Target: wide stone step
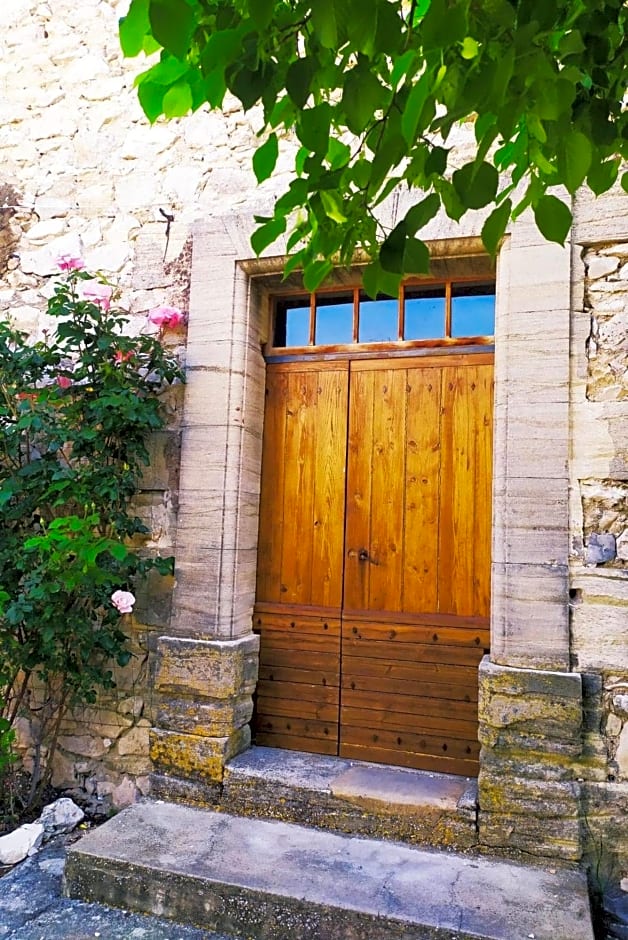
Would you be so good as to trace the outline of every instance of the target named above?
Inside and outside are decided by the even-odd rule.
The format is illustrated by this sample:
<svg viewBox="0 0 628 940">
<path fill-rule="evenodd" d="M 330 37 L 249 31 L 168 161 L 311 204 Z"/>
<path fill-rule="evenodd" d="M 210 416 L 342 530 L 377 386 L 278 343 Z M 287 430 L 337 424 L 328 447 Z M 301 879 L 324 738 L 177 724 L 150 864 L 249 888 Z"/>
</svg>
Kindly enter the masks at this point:
<svg viewBox="0 0 628 940">
<path fill-rule="evenodd" d="M 66 887 L 70 896 L 170 918 L 181 922 L 257 940 L 450 940 L 592 940 L 586 881 L 579 872 L 532 868 L 502 861 L 432 850 L 322 831 L 287 823 L 246 818 L 159 802 L 133 805 L 71 847 L 66 866 Z"/>
<path fill-rule="evenodd" d="M 266 747 L 252 747 L 227 763 L 219 808 L 238 815 L 278 819 L 347 833 L 424 845 L 469 849 L 477 845 L 476 805 L 478 781 L 469 778 L 347 760 L 339 758 Z"/>
</svg>

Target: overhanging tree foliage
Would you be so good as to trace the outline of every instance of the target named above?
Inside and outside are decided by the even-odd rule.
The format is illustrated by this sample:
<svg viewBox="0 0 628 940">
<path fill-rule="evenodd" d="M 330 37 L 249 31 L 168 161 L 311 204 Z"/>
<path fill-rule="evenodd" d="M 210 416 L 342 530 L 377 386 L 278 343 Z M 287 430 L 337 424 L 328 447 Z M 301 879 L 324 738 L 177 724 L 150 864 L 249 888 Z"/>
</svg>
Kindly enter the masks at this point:
<svg viewBox="0 0 628 940">
<path fill-rule="evenodd" d="M 596 195 L 610 189 L 628 152 L 628 125 L 623 103 L 626 90 L 626 4 L 619 0 L 227 0 L 132 0 L 128 14 L 120 21 L 120 41 L 126 56 L 160 51 L 159 60 L 137 78 L 139 100 L 149 120 L 182 116 L 206 103 L 219 109 L 228 90 L 248 109 L 260 102 L 265 120 L 252 166 L 260 183 L 273 174 L 283 135 L 293 131 L 301 145 L 295 160 L 295 178 L 253 235 L 253 248 L 259 253 L 288 230 L 289 270 L 302 265 L 307 288 L 314 289 L 331 270 L 333 261 L 348 265 L 359 247 L 373 258 L 364 275 L 368 291 L 393 290 L 403 274 L 428 272 L 428 250 L 417 234 L 442 208 L 456 221 L 469 210 L 493 206 L 481 232 L 485 247 L 494 254 L 510 219 L 532 206 L 538 227 L 546 238 L 563 244 L 572 222 L 568 206 L 548 189 L 562 185 L 571 195 L 585 182 Z M 392 231 L 383 231 L 375 213 L 378 205 L 401 184 L 417 190 L 417 201 Z M 473 160 L 460 167 L 452 164 L 451 130 L 462 121 L 472 122 L 476 145 Z M 621 180 L 628 190 L 628 173 Z"/>
</svg>

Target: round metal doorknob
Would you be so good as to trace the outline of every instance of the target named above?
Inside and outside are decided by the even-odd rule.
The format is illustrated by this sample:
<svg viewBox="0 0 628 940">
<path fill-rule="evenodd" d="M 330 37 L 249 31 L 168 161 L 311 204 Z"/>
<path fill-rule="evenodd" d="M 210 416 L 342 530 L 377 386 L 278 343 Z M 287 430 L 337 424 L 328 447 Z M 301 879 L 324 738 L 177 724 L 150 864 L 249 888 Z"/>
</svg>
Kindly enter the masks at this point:
<svg viewBox="0 0 628 940">
<path fill-rule="evenodd" d="M 358 557 L 360 561 L 368 561 L 369 559 L 369 555 L 367 550 L 365 549 L 361 549 L 358 554 Z"/>
</svg>

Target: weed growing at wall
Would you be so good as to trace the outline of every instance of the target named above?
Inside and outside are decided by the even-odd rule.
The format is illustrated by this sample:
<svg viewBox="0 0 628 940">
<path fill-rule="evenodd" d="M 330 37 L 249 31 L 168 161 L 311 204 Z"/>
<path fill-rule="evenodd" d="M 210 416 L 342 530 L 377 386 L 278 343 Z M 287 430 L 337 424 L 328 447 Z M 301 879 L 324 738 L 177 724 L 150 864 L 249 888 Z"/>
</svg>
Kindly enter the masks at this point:
<svg viewBox="0 0 628 940">
<path fill-rule="evenodd" d="M 48 784 L 62 717 L 74 705 L 94 702 L 100 689 L 113 687 L 115 665 L 124 666 L 130 658 L 122 618 L 133 610 L 133 588 L 152 568 L 164 574 L 171 572 L 172 559 L 140 556 L 132 547 L 133 537 L 148 531 L 132 508 L 148 458 L 147 438 L 164 423 L 159 394 L 166 385 L 182 379 L 181 369 L 153 335 L 129 335 L 129 316 L 116 305 L 112 285 L 83 271 L 80 259 L 66 257 L 59 261 L 63 272 L 48 303 L 48 313 L 56 322 L 44 341 L 32 343 L 9 323 L 0 321 L 0 687 L 3 693 L 0 714 L 0 782 L 8 783 L 16 724 L 25 712 L 35 730 L 35 747 L 25 805 L 34 808 Z M 171 308 L 158 308 L 149 317 L 161 330 L 178 325 L 182 314 Z"/>
</svg>

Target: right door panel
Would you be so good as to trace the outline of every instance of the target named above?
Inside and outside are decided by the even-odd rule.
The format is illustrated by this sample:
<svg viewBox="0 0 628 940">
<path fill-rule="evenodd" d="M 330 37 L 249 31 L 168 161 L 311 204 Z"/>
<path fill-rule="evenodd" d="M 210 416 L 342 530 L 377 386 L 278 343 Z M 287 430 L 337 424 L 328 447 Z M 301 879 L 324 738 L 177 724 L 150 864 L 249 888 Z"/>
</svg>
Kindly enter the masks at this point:
<svg viewBox="0 0 628 940">
<path fill-rule="evenodd" d="M 492 425 L 492 355 L 480 355 L 360 361 L 350 363 L 346 516 L 341 655 L 340 752 L 342 756 L 458 773 L 477 773 L 477 666 L 489 643 Z"/>
</svg>

